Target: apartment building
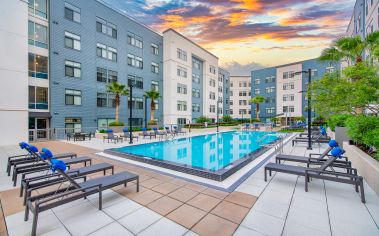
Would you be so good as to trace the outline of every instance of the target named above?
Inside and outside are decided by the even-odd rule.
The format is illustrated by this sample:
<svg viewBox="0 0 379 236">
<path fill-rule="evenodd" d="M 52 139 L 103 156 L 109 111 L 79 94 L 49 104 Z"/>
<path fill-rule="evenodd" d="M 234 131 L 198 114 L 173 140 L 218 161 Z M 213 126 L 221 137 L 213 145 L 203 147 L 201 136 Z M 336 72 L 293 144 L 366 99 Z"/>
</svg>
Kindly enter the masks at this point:
<svg viewBox="0 0 379 236">
<path fill-rule="evenodd" d="M 219 109 L 219 115 L 228 115 L 230 111 L 230 73 L 224 69 L 220 67 L 219 68 L 219 77 L 218 77 L 220 85 L 222 82 L 222 86 L 219 86 L 218 90 L 221 102 L 222 101 L 223 101 L 223 105 L 221 109 L 220 111 Z"/>
<path fill-rule="evenodd" d="M 218 58 L 214 55 L 176 31 L 171 28 L 163 32 L 163 63 L 164 67 L 163 82 L 164 91 L 163 95 L 164 107 L 163 115 L 165 124 L 185 124 L 193 121 L 198 117 L 203 115 L 216 121 L 217 116 L 216 111 L 219 107 L 219 111 L 222 115 L 223 105 L 222 98 L 223 100 L 224 82 L 220 82 L 219 75 Z"/>
<path fill-rule="evenodd" d="M 161 35 L 148 28 L 108 5 L 97 0 L 82 1 L 66 0 L 64 1 L 51 1 L 50 12 L 50 33 L 51 37 L 50 54 L 51 75 L 50 80 L 51 85 L 50 92 L 51 127 L 58 128 L 74 128 L 79 130 L 83 127 L 106 127 L 110 122 L 114 121 L 115 111 L 114 95 L 106 91 L 106 86 L 115 80 L 123 84 L 132 84 L 132 102 L 129 102 L 129 96 L 121 96 L 120 121 L 137 126 L 143 126 L 145 119 L 145 102 L 147 102 L 147 120 L 150 116 L 150 100 L 145 101 L 144 94 L 146 90 L 155 89 L 163 94 L 162 80 L 163 60 L 163 39 Z M 163 120 L 162 113 L 163 103 L 161 99 L 156 102 L 155 117 L 161 124 Z M 133 110 L 133 119 L 129 120 L 130 105 Z"/>
<path fill-rule="evenodd" d="M 230 92 L 229 113 L 232 117 L 237 119 L 250 118 L 251 114 L 251 107 L 249 101 L 252 97 L 251 88 L 251 76 L 230 76 Z"/>
<path fill-rule="evenodd" d="M 362 37 L 366 37 L 366 35 L 379 29 L 379 0 L 357 0 L 355 3 L 353 13 L 349 24 L 346 33 L 347 36 L 352 36 L 359 35 Z"/>
<path fill-rule="evenodd" d="M 312 81 L 319 79 L 326 73 L 330 73 L 340 69 L 339 64 L 322 63 L 315 59 L 308 60 L 257 70 L 251 71 L 251 85 L 252 97 L 257 96 L 263 96 L 266 100 L 260 106 L 260 111 L 259 116 L 262 121 L 267 122 L 273 117 L 280 117 L 283 124 L 288 124 L 293 122 L 295 117 L 303 116 L 307 118 L 307 96 L 306 92 L 308 84 L 308 73 L 300 73 L 304 71 L 312 70 L 311 77 Z M 256 105 L 252 104 L 251 107 L 251 116 L 256 118 Z M 311 114 L 315 117 L 315 113 Z"/>
</svg>

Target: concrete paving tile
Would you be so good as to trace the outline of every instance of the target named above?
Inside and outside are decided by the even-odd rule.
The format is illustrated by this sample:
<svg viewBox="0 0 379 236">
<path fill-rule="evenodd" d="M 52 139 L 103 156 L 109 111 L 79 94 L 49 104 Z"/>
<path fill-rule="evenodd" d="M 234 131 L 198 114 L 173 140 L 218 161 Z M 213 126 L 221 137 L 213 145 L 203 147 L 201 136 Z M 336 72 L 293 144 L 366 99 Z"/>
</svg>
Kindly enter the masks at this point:
<svg viewBox="0 0 379 236">
<path fill-rule="evenodd" d="M 41 236 L 71 236 L 71 235 L 66 229 L 64 226 L 62 226 L 58 228 L 46 233 L 41 234 Z"/>
<path fill-rule="evenodd" d="M 158 199 L 147 205 L 147 207 L 156 212 L 164 216 L 173 211 L 183 204 L 183 203 L 170 197 L 164 196 L 163 197 Z"/>
<path fill-rule="evenodd" d="M 240 224 L 249 211 L 249 208 L 238 205 L 230 202 L 224 201 L 223 201 L 215 207 L 211 212 L 212 214 L 216 215 L 233 222 L 237 224 Z"/>
<path fill-rule="evenodd" d="M 239 226 L 235 233 L 232 235 L 237 236 L 263 236 L 266 234 L 263 234 L 248 228 L 243 226 Z"/>
<path fill-rule="evenodd" d="M 88 235 L 91 236 L 109 236 L 110 234 L 114 235 L 133 236 L 133 234 L 124 227 L 117 222 L 113 222 L 105 226 L 90 234 Z"/>
<path fill-rule="evenodd" d="M 314 236 L 329 236 L 331 235 L 330 230 L 327 232 L 320 231 L 316 229 L 309 227 L 306 226 L 293 221 L 290 219 L 289 218 L 286 222 L 283 233 L 283 235 L 288 236 L 301 236 L 305 235 Z"/>
<path fill-rule="evenodd" d="M 188 231 L 186 231 L 188 232 L 183 235 L 185 236 L 200 236 L 194 232 L 190 230 Z"/>
<path fill-rule="evenodd" d="M 288 214 L 287 221 L 296 223 L 307 227 L 312 228 L 318 231 L 321 231 L 327 234 L 328 233 L 330 232 L 329 218 L 326 209 L 323 211 L 310 211 L 307 209 L 291 206 L 291 207 Z"/>
<path fill-rule="evenodd" d="M 166 195 L 172 192 L 180 187 L 180 186 L 174 184 L 168 183 L 164 183 L 162 184 L 161 184 L 152 188 L 152 190 L 162 194 Z"/>
<path fill-rule="evenodd" d="M 184 187 L 182 187 L 172 192 L 167 196 L 169 196 L 177 200 L 184 202 L 186 202 L 194 197 L 199 194 L 198 192 Z"/>
<path fill-rule="evenodd" d="M 234 233 L 238 226 L 237 224 L 231 222 L 217 216 L 210 214 L 208 214 L 193 227 L 192 230 L 200 235 L 205 236 L 218 235 L 216 236 L 231 235 Z"/>
<path fill-rule="evenodd" d="M 131 200 L 124 197 L 123 201 L 119 202 L 107 207 L 103 208 L 103 211 L 107 214 L 114 219 L 118 219 L 131 213 L 143 207 L 143 206 Z"/>
<path fill-rule="evenodd" d="M 163 195 L 154 191 L 150 190 L 147 190 L 130 198 L 138 203 L 143 205 L 147 205 L 152 202 L 162 197 Z"/>
<path fill-rule="evenodd" d="M 256 211 L 253 208 L 248 214 L 242 222 L 241 225 L 267 235 L 275 235 L 273 236 L 280 235 L 282 233 L 285 221 L 284 220 L 267 214 L 262 212 Z"/>
<path fill-rule="evenodd" d="M 137 235 L 146 236 L 154 236 L 165 235 L 176 236 L 180 236 L 186 233 L 189 230 L 182 226 L 166 218 L 162 218 L 144 230 L 140 233 Z"/>
<path fill-rule="evenodd" d="M 157 221 L 162 218 L 162 216 L 149 209 L 144 207 L 118 220 L 119 223 L 125 227 L 134 234 L 137 234 L 151 225 Z"/>
<path fill-rule="evenodd" d="M 253 206 L 257 199 L 257 197 L 244 193 L 234 191 L 225 198 L 224 200 L 240 205 L 246 207 L 250 208 Z"/>
<path fill-rule="evenodd" d="M 223 199 L 229 195 L 229 193 L 227 192 L 222 191 L 210 188 L 207 189 L 202 192 L 202 194 L 205 194 L 219 199 Z"/>
<path fill-rule="evenodd" d="M 197 208 L 184 204 L 166 216 L 168 218 L 185 227 L 189 229 L 191 228 L 207 214 L 208 213 Z"/>
<path fill-rule="evenodd" d="M 187 204 L 208 212 L 212 210 L 215 206 L 221 202 L 221 200 L 217 198 L 212 197 L 204 194 L 199 194 L 187 202 Z"/>
<path fill-rule="evenodd" d="M 163 182 L 157 179 L 153 178 L 147 180 L 146 181 L 140 182 L 140 185 L 146 188 L 152 189 L 153 188 L 163 183 Z"/>
<path fill-rule="evenodd" d="M 188 184 L 183 187 L 190 189 L 194 191 L 201 192 L 205 190 L 206 189 L 208 188 L 202 185 L 191 183 Z"/>
<path fill-rule="evenodd" d="M 257 186 L 244 183 L 241 184 L 241 185 L 237 187 L 235 191 L 236 191 L 252 195 L 258 197 L 259 197 L 264 190 L 264 188 Z"/>
</svg>

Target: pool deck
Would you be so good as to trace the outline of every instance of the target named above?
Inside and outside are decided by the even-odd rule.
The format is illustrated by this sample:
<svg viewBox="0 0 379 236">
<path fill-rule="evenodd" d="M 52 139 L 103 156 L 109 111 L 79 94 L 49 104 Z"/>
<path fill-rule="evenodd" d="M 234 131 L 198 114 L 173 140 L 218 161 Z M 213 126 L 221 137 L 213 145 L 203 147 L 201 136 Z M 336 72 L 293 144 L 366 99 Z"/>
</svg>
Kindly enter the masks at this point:
<svg viewBox="0 0 379 236">
<path fill-rule="evenodd" d="M 136 193 L 134 184 L 106 191 L 103 196 L 103 210 L 99 211 L 97 207 L 97 195 L 58 207 L 40 214 L 37 235 L 107 235 L 111 233 L 115 235 L 283 235 L 379 235 L 379 197 L 365 183 L 366 204 L 362 204 L 359 197 L 352 186 L 313 179 L 309 186 L 309 192 L 304 192 L 304 178 L 285 174 L 275 174 L 265 183 L 263 173 L 263 167 L 261 167 L 230 193 L 217 190 L 150 170 L 96 155 L 101 150 L 117 145 L 103 143 L 101 139 L 75 143 L 54 141 L 35 143 L 39 148 L 47 147 L 58 153 L 70 151 L 93 158 L 94 163 L 107 162 L 114 164 L 116 172 L 127 170 L 140 175 L 141 191 Z M 6 156 L 21 153 L 17 146 L 0 147 L 0 212 L 0 235 L 30 235 L 32 214 L 28 222 L 23 221 L 23 208 L 17 187 L 13 187 L 10 179 L 5 172 Z M 284 149 L 284 153 L 298 155 L 308 155 L 305 144 L 293 147 L 288 143 Z M 325 144 L 311 151 L 319 153 L 326 149 Z M 150 142 L 147 138 L 144 142 Z M 125 146 L 125 142 L 120 146 Z"/>
</svg>

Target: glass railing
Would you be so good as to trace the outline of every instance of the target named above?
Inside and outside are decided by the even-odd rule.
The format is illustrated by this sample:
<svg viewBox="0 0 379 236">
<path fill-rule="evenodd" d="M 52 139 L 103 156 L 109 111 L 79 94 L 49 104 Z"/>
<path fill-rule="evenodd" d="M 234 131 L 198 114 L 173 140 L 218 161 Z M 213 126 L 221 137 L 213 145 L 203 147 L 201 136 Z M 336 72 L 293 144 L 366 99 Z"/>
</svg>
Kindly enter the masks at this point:
<svg viewBox="0 0 379 236">
<path fill-rule="evenodd" d="M 29 44 L 29 45 L 33 45 L 38 47 L 47 49 L 48 47 L 47 43 L 42 42 L 31 39 L 28 40 Z"/>
<path fill-rule="evenodd" d="M 29 77 L 33 77 L 43 79 L 48 79 L 48 73 L 41 72 L 29 71 Z"/>
<path fill-rule="evenodd" d="M 48 104 L 47 102 L 45 103 L 29 103 L 29 109 L 36 109 L 47 110 L 48 108 Z"/>
</svg>

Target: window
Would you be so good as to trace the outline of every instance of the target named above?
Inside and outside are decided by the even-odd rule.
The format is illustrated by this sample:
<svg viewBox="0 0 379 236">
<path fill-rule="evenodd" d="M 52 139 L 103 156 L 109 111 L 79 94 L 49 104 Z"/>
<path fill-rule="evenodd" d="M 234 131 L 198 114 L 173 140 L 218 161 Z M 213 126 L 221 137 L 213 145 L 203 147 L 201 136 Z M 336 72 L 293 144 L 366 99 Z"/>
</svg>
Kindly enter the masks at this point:
<svg viewBox="0 0 379 236">
<path fill-rule="evenodd" d="M 243 87 L 247 87 L 247 82 L 243 82 Z M 250 87 L 250 86 L 249 85 L 249 87 Z"/>
<path fill-rule="evenodd" d="M 98 43 L 97 42 L 96 53 L 98 57 L 100 57 L 114 61 L 117 61 L 117 49 Z"/>
<path fill-rule="evenodd" d="M 81 64 L 79 63 L 67 60 L 65 62 L 65 76 L 69 77 L 80 78 L 81 76 Z"/>
<path fill-rule="evenodd" d="M 271 93 L 275 92 L 275 87 L 266 87 L 265 90 L 266 93 Z"/>
<path fill-rule="evenodd" d="M 265 99 L 265 103 L 275 103 L 275 99 L 276 101 L 275 97 L 268 97 Z"/>
<path fill-rule="evenodd" d="M 48 48 L 48 36 L 47 27 L 33 22 L 29 20 L 28 25 L 28 42 L 31 46 L 32 45 L 43 48 Z"/>
<path fill-rule="evenodd" d="M 81 12 L 80 8 L 74 6 L 66 2 L 65 3 L 65 18 L 71 21 L 79 23 L 81 22 Z"/>
<path fill-rule="evenodd" d="M 231 82 L 230 85 L 230 87 L 233 87 L 233 82 Z"/>
<path fill-rule="evenodd" d="M 187 86 L 183 84 L 178 83 L 177 86 L 177 93 L 182 94 L 187 94 Z"/>
<path fill-rule="evenodd" d="M 107 107 L 107 94 L 105 93 L 97 93 L 97 107 Z"/>
<path fill-rule="evenodd" d="M 177 68 L 177 75 L 182 77 L 187 78 L 187 69 L 183 67 L 179 66 Z"/>
<path fill-rule="evenodd" d="M 209 85 L 212 87 L 215 87 L 216 85 L 216 83 L 214 79 L 210 79 L 209 81 Z"/>
<path fill-rule="evenodd" d="M 65 92 L 65 104 L 68 105 L 82 105 L 82 92 L 79 90 L 66 89 Z"/>
<path fill-rule="evenodd" d="M 218 80 L 219 82 L 223 82 L 224 80 L 224 75 L 223 74 L 219 74 Z"/>
<path fill-rule="evenodd" d="M 97 67 L 97 80 L 98 82 L 102 82 L 106 83 L 107 81 L 107 70 L 103 68 Z"/>
<path fill-rule="evenodd" d="M 214 92 L 210 92 L 209 95 L 209 99 L 214 100 L 215 100 L 215 93 Z"/>
<path fill-rule="evenodd" d="M 185 61 L 187 61 L 187 52 L 186 52 L 183 50 L 179 48 L 177 50 L 177 57 L 182 60 Z"/>
<path fill-rule="evenodd" d="M 65 47 L 68 48 L 77 50 L 81 50 L 81 37 L 77 35 L 66 31 L 65 34 Z"/>
<path fill-rule="evenodd" d="M 216 74 L 216 68 L 215 67 L 211 65 L 209 69 L 209 72 L 213 74 Z"/>
<path fill-rule="evenodd" d="M 316 69 L 312 69 L 311 72 L 311 76 L 313 77 L 317 77 L 318 75 L 318 70 Z"/>
<path fill-rule="evenodd" d="M 266 77 L 265 79 L 265 83 L 270 83 L 275 82 L 276 78 L 273 76 L 269 77 Z"/>
<path fill-rule="evenodd" d="M 110 83 L 119 81 L 118 80 L 118 72 L 116 71 L 108 70 L 108 82 Z"/>
<path fill-rule="evenodd" d="M 192 89 L 192 97 L 200 98 L 200 90 L 198 89 Z"/>
<path fill-rule="evenodd" d="M 154 89 L 155 91 L 159 91 L 159 82 L 157 81 L 152 81 L 151 84 L 151 89 Z"/>
<path fill-rule="evenodd" d="M 274 114 L 275 112 L 275 108 L 269 107 L 271 108 L 266 108 L 265 111 L 266 109 L 266 114 Z"/>
<path fill-rule="evenodd" d="M 136 67 L 136 68 L 143 69 L 143 62 L 142 58 L 135 56 L 131 54 L 128 54 L 128 59 L 127 59 L 128 61 L 127 62 L 129 66 Z"/>
<path fill-rule="evenodd" d="M 230 100 L 230 104 L 232 107 L 233 103 L 233 100 Z"/>
<path fill-rule="evenodd" d="M 132 75 L 128 75 L 128 84 L 133 84 L 133 86 L 134 88 L 143 89 L 143 78 L 141 77 L 136 76 Z"/>
<path fill-rule="evenodd" d="M 258 95 L 259 93 L 260 95 L 260 89 L 255 89 L 254 92 L 254 94 Z"/>
<path fill-rule="evenodd" d="M 192 104 L 192 112 L 200 112 L 200 104 Z"/>
<path fill-rule="evenodd" d="M 211 113 L 215 113 L 216 109 L 215 105 L 210 105 L 209 108 L 209 112 Z"/>
<path fill-rule="evenodd" d="M 139 36 L 129 32 L 127 36 L 127 40 L 128 44 L 134 46 L 138 48 L 143 48 L 143 41 L 142 37 Z"/>
<path fill-rule="evenodd" d="M 29 52 L 28 59 L 28 71 L 29 77 L 33 77 L 43 79 L 48 79 L 48 58 L 43 56 L 30 53 Z"/>
<path fill-rule="evenodd" d="M 218 92 L 222 93 L 223 91 L 223 90 L 222 86 L 219 86 L 218 88 Z"/>
<path fill-rule="evenodd" d="M 286 94 L 284 95 L 283 96 L 283 100 L 284 102 L 289 101 L 294 101 L 294 94 Z"/>
<path fill-rule="evenodd" d="M 107 129 L 110 123 L 115 121 L 115 119 L 113 118 L 98 118 L 97 121 L 99 130 L 100 129 Z"/>
<path fill-rule="evenodd" d="M 29 9 L 29 13 L 42 17 L 46 19 L 47 19 L 47 0 L 29 0 L 29 5 L 28 3 Z"/>
<path fill-rule="evenodd" d="M 229 112 L 230 115 L 233 115 L 233 111 L 232 108 Z"/>
<path fill-rule="evenodd" d="M 192 82 L 195 83 L 199 84 L 200 82 L 200 76 L 195 74 L 192 74 Z"/>
<path fill-rule="evenodd" d="M 255 84 L 258 85 L 260 84 L 260 79 L 255 79 Z"/>
<path fill-rule="evenodd" d="M 68 133 L 81 132 L 81 128 L 82 126 L 81 122 L 81 118 L 65 118 L 65 124 L 66 132 Z"/>
<path fill-rule="evenodd" d="M 153 62 L 151 64 L 151 72 L 158 74 L 159 72 L 159 65 L 157 63 Z"/>
<path fill-rule="evenodd" d="M 242 115 L 247 114 L 246 111 L 246 109 L 239 109 L 239 115 Z"/>
<path fill-rule="evenodd" d="M 283 90 L 290 90 L 294 89 L 294 83 L 284 83 L 283 86 Z"/>
<path fill-rule="evenodd" d="M 283 111 L 284 113 L 289 112 L 294 112 L 294 106 L 292 105 L 290 106 L 283 106 Z"/>
<path fill-rule="evenodd" d="M 155 55 L 158 55 L 159 53 L 159 49 L 158 45 L 152 43 L 151 46 L 151 53 Z"/>
<path fill-rule="evenodd" d="M 98 17 L 96 19 L 96 30 L 101 33 L 106 34 L 114 38 L 117 38 L 117 29 L 116 25 L 112 24 L 113 23 L 108 22 L 105 20 Z"/>
<path fill-rule="evenodd" d="M 230 96 L 233 96 L 233 91 L 230 91 Z"/>
<path fill-rule="evenodd" d="M 117 107 L 116 106 L 116 104 L 115 95 L 113 94 L 109 94 L 107 95 L 108 99 L 108 107 L 113 108 Z"/>
<path fill-rule="evenodd" d="M 29 109 L 40 109 L 47 110 L 48 108 L 48 88 L 44 87 L 41 87 L 29 86 Z"/>
<path fill-rule="evenodd" d="M 192 61 L 192 66 L 197 69 L 200 69 L 200 64 L 202 63 L 198 60 L 194 59 Z"/>
<path fill-rule="evenodd" d="M 325 70 L 326 73 L 333 73 L 335 68 L 333 67 L 327 67 Z"/>
<path fill-rule="evenodd" d="M 177 101 L 177 110 L 180 111 L 187 111 L 187 102 L 185 101 Z"/>
<path fill-rule="evenodd" d="M 154 104 L 155 110 L 158 110 L 159 108 L 159 104 L 158 100 L 154 100 Z"/>
<path fill-rule="evenodd" d="M 288 79 L 289 77 L 289 72 L 283 72 L 283 79 Z"/>
<path fill-rule="evenodd" d="M 130 104 L 132 104 L 132 109 L 136 109 L 141 110 L 144 108 L 143 104 L 143 100 L 142 98 L 138 98 L 134 97 L 133 96 L 132 101 L 131 103 L 128 97 L 128 109 L 130 109 Z"/>
<path fill-rule="evenodd" d="M 245 100 L 239 100 L 239 105 L 247 105 L 247 101 Z"/>
</svg>

